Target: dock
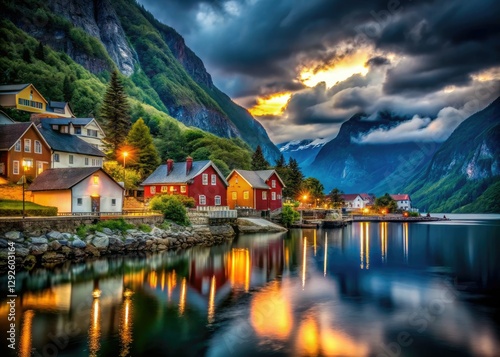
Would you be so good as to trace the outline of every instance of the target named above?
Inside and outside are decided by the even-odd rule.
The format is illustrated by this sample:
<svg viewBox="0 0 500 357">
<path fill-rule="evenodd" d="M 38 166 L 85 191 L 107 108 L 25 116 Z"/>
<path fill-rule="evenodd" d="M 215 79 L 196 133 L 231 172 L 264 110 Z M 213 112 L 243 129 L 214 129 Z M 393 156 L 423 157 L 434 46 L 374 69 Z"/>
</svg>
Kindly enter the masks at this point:
<svg viewBox="0 0 500 357">
<path fill-rule="evenodd" d="M 450 221 L 451 220 L 447 218 L 431 217 L 422 216 L 420 217 L 406 217 L 399 215 L 353 215 L 349 216 L 345 216 L 341 219 L 337 219 L 333 220 L 329 219 L 305 219 L 301 222 L 291 225 L 291 228 L 307 228 L 311 229 L 328 228 L 342 228 L 354 222 L 408 222 L 406 223 L 421 222 Z"/>
</svg>

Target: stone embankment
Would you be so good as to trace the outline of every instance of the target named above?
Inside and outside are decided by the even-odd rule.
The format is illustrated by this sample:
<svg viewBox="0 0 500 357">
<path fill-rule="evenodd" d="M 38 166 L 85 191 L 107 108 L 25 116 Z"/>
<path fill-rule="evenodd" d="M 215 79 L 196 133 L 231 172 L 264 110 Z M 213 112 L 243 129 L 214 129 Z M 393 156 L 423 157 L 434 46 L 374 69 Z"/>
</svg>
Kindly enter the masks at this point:
<svg viewBox="0 0 500 357">
<path fill-rule="evenodd" d="M 6 268 L 9 243 L 14 243 L 15 250 L 16 264 L 25 268 L 30 268 L 39 264 L 46 266 L 55 265 L 67 261 L 80 261 L 107 255 L 116 255 L 184 249 L 196 245 L 203 245 L 208 246 L 224 242 L 233 239 L 235 233 L 231 225 L 211 226 L 197 226 L 185 227 L 173 224 L 166 229 L 155 227 L 149 232 L 145 232 L 135 229 L 131 229 L 124 232 L 114 231 L 108 228 L 88 234 L 83 238 L 75 234 L 56 231 L 50 231 L 44 234 L 35 236 L 27 232 L 15 231 L 10 231 L 0 235 L 0 271 Z"/>
</svg>

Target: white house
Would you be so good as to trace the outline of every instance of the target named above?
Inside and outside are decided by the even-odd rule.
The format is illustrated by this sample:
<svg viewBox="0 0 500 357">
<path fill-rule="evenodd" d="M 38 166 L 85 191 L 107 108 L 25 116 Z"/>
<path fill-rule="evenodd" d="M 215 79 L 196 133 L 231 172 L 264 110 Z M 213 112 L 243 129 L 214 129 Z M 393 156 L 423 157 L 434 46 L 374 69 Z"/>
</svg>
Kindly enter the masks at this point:
<svg viewBox="0 0 500 357">
<path fill-rule="evenodd" d="M 121 212 L 123 205 L 123 188 L 99 167 L 85 167 L 81 168 L 62 168 L 46 170 L 35 179 L 28 189 L 32 194 L 33 202 L 38 204 L 57 207 L 59 212 L 69 213 L 112 212 Z"/>
<path fill-rule="evenodd" d="M 412 208 L 411 201 L 409 194 L 390 194 L 391 198 L 396 201 L 398 209 L 406 210 L 410 210 Z"/>
<path fill-rule="evenodd" d="M 360 194 L 342 194 L 341 196 L 344 200 L 344 206 L 347 208 L 354 208 L 356 209 L 365 207 L 365 202 L 361 196 Z"/>
<path fill-rule="evenodd" d="M 43 119 L 38 126 L 40 132 L 50 146 L 52 151 L 51 164 L 51 168 L 89 167 L 102 167 L 104 155 L 105 154 L 76 135 L 72 135 L 69 133 L 64 133 L 58 130 L 54 130 L 48 120 Z M 56 120 L 63 120 L 61 119 L 53 119 Z"/>
</svg>

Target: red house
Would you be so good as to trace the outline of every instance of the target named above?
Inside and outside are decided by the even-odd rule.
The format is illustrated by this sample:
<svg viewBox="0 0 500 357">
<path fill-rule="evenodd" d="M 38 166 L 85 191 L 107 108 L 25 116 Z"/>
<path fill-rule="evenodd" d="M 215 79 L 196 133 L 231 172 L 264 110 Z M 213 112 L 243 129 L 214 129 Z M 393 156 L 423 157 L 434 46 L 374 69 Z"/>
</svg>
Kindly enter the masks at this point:
<svg viewBox="0 0 500 357">
<path fill-rule="evenodd" d="M 228 191 L 228 204 L 231 209 L 238 207 L 243 207 L 252 208 L 258 210 L 275 210 L 282 207 L 282 191 L 285 186 L 283 182 L 275 170 L 261 170 L 257 171 L 239 170 L 233 170 L 227 178 L 229 184 Z"/>
<path fill-rule="evenodd" d="M 140 185 L 144 186 L 144 197 L 147 199 L 159 194 L 178 194 L 192 197 L 195 201 L 197 206 L 227 206 L 227 181 L 213 162 L 209 160 L 199 161 L 195 161 L 189 156 L 185 162 L 174 163 L 172 159 L 167 160 L 166 164 L 160 166 Z"/>
</svg>

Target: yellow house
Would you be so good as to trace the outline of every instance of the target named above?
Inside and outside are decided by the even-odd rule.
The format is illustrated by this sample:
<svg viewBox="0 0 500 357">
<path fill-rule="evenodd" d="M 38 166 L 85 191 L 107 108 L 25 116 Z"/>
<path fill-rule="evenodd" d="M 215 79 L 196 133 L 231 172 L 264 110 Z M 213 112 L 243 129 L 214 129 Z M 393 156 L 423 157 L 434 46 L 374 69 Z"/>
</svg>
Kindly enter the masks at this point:
<svg viewBox="0 0 500 357">
<path fill-rule="evenodd" d="M 0 85 L 0 105 L 6 108 L 14 108 L 16 109 L 34 113 L 42 113 L 46 112 L 48 102 L 38 91 L 32 84 L 16 84 L 12 85 Z"/>
</svg>

